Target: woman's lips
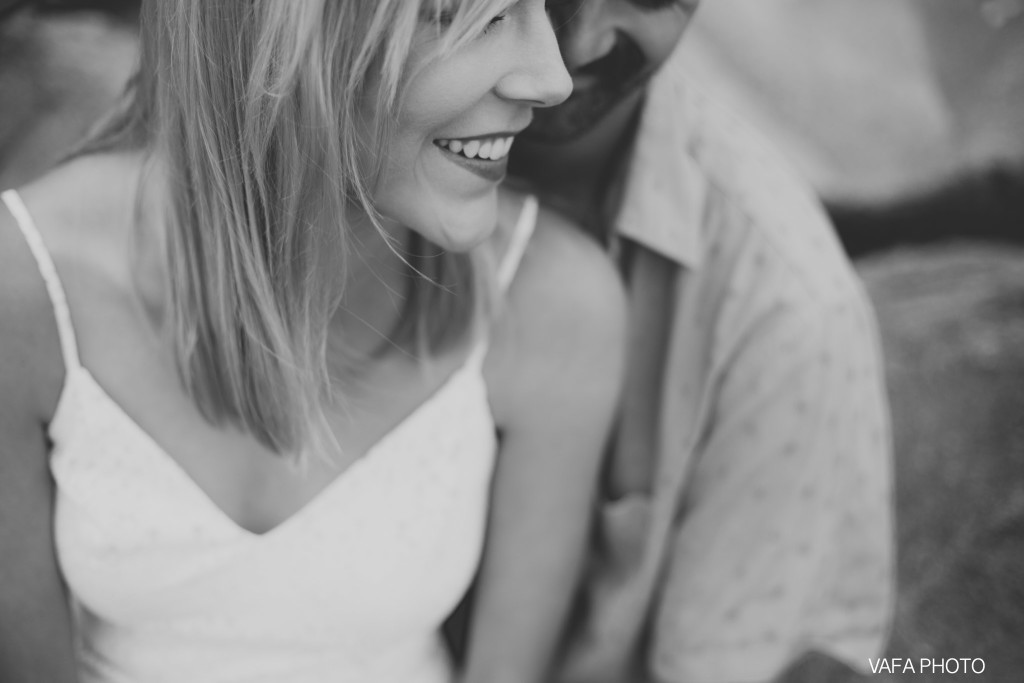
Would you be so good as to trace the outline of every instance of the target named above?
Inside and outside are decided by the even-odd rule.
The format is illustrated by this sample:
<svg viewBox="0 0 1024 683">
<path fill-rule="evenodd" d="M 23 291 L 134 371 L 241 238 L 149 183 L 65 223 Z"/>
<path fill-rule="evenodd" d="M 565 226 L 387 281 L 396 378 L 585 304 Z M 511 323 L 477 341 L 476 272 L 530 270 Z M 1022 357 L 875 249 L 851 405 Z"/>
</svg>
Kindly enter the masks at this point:
<svg viewBox="0 0 1024 683">
<path fill-rule="evenodd" d="M 508 158 L 507 154 L 499 159 L 470 158 L 449 148 L 436 143 L 435 145 L 443 156 L 453 163 L 490 182 L 497 183 L 501 182 L 506 175 Z"/>
</svg>

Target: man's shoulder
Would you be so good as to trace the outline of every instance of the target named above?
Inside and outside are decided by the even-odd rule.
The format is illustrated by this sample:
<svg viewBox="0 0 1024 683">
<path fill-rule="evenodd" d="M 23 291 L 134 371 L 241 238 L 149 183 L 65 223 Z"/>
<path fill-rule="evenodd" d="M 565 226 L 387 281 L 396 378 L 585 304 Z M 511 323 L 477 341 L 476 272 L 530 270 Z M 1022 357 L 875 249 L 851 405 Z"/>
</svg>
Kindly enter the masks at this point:
<svg viewBox="0 0 1024 683">
<path fill-rule="evenodd" d="M 686 155 L 710 185 L 727 195 L 731 201 L 756 208 L 755 214 L 768 218 L 778 214 L 787 215 L 799 210 L 811 222 L 821 222 L 824 215 L 810 185 L 795 172 L 793 165 L 770 139 L 755 128 L 739 113 L 714 98 L 704 86 L 680 67 L 670 74 L 671 79 L 653 86 L 659 89 L 649 99 L 649 104 L 671 112 L 670 118 L 678 130 L 675 137 L 683 143 Z"/>
<path fill-rule="evenodd" d="M 788 161 L 769 141 L 732 111 L 709 96 L 692 80 L 680 77 L 675 83 L 676 97 L 682 102 L 686 116 L 681 119 L 688 155 L 705 189 L 700 233 L 705 255 L 703 267 L 708 267 L 709 256 L 718 252 L 724 262 L 738 264 L 747 259 L 771 266 L 778 277 L 803 292 L 809 302 L 849 297 L 856 286 L 852 267 L 838 240 L 831 222 L 810 186 L 797 175 Z M 752 280 L 751 288 L 764 285 Z"/>
</svg>

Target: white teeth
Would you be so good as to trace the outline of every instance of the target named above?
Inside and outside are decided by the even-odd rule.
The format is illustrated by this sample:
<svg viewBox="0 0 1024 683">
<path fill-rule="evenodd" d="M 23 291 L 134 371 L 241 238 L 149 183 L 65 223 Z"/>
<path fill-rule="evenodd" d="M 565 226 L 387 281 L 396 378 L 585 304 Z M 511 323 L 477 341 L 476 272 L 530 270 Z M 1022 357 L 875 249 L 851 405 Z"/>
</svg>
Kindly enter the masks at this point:
<svg viewBox="0 0 1024 683">
<path fill-rule="evenodd" d="M 501 139 L 495 139 L 490 142 L 490 152 L 488 158 L 492 160 L 496 160 L 501 158 L 502 144 Z"/>
<path fill-rule="evenodd" d="M 489 160 L 500 160 L 507 156 L 513 143 L 514 137 L 510 136 L 502 138 L 495 138 L 484 140 L 474 140 L 465 142 L 459 140 L 437 139 L 437 145 L 472 159 L 477 158 Z"/>
<path fill-rule="evenodd" d="M 503 158 L 509 154 L 512 143 L 512 137 L 506 137 L 501 140 L 501 153 L 499 158 Z"/>
</svg>

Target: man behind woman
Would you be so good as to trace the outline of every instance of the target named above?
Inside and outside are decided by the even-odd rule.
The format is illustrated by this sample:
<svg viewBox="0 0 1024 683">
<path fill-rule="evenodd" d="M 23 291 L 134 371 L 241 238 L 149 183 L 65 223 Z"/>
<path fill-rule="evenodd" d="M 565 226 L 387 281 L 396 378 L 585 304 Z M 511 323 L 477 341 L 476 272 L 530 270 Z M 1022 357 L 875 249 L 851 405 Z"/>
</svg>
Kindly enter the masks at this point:
<svg viewBox="0 0 1024 683">
<path fill-rule="evenodd" d="M 498 190 L 510 146 L 533 110 L 565 99 L 570 86 L 542 0 L 409 3 L 404 0 L 215 2 L 204 0 L 156 0 L 143 4 L 141 69 L 124 102 L 74 158 L 27 187 L 4 194 L 0 236 L 0 679 L 57 681 L 449 681 L 455 676 L 437 631 L 483 560 L 464 680 L 529 681 L 543 678 L 578 571 L 601 451 L 612 417 L 623 354 L 623 303 L 617 277 L 592 244 L 526 198 Z M 503 484 L 492 501 L 488 496 L 494 467 Z M 488 506 L 494 531 L 483 549 Z"/>
<path fill-rule="evenodd" d="M 767 683 L 813 650 L 861 670 L 884 651 L 894 600 L 892 469 L 887 400 L 874 315 L 862 287 L 815 198 L 761 139 L 705 95 L 686 73 L 686 53 L 678 48 L 699 0 L 551 0 L 550 7 L 575 90 L 563 104 L 543 110 L 513 151 L 512 173 L 528 178 L 539 195 L 608 246 L 628 286 L 630 347 L 623 407 L 607 462 L 603 502 L 582 603 L 562 676 L 573 681 L 657 681 L 661 683 Z"/>
</svg>

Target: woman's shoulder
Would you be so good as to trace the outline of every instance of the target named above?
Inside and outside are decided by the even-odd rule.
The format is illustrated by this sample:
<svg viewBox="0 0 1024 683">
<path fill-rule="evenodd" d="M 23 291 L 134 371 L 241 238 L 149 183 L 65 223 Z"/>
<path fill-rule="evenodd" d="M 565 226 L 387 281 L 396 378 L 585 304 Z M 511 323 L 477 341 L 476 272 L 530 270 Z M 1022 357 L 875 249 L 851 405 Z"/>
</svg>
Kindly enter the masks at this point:
<svg viewBox="0 0 1024 683">
<path fill-rule="evenodd" d="M 542 206 L 538 210 L 535 227 L 507 296 L 499 343 L 513 350 L 506 358 L 516 357 L 515 363 L 522 363 L 526 354 L 546 360 L 571 357 L 581 361 L 588 359 L 601 364 L 604 354 L 613 354 L 622 346 L 626 321 L 624 288 L 616 268 L 602 246 L 574 224 L 557 213 Z"/>
<path fill-rule="evenodd" d="M 55 261 L 67 260 L 75 261 L 98 256 L 104 248 L 123 241 L 131 210 L 141 162 L 132 155 L 111 153 L 86 156 L 68 161 L 18 190 L 25 204 Z"/>
<path fill-rule="evenodd" d="M 574 325 L 584 322 L 590 325 L 616 326 L 625 309 L 624 291 L 620 276 L 604 248 L 588 234 L 560 214 L 541 205 L 538 211 L 535 229 L 528 246 L 517 279 L 520 289 L 529 295 L 531 308 L 549 308 L 551 312 L 566 319 L 565 325 Z"/>
<path fill-rule="evenodd" d="M 17 217 L 6 203 L 0 209 L 0 395 L 0 401 L 10 401 L 8 387 L 38 388 L 39 394 L 33 401 L 45 412 L 56 403 L 63 376 L 55 303 L 49 288 L 58 283 L 71 300 L 79 295 L 78 281 L 114 280 L 124 258 L 123 237 L 115 234 L 118 229 L 114 216 L 124 212 L 111 206 L 116 188 L 124 185 L 124 161 L 102 157 L 87 157 L 64 164 L 17 190 L 15 209 L 24 209 Z M 57 273 L 43 273 L 39 257 L 53 262 Z M 37 235 L 36 254 L 28 242 Z"/>
<path fill-rule="evenodd" d="M 536 225 L 496 325 L 488 367 L 491 403 L 497 423 L 504 429 L 535 423 L 544 412 L 559 416 L 564 422 L 572 415 L 583 415 L 617 392 L 625 350 L 627 317 L 624 288 L 613 262 L 598 243 L 561 215 L 541 207 L 538 212 Z"/>
</svg>

